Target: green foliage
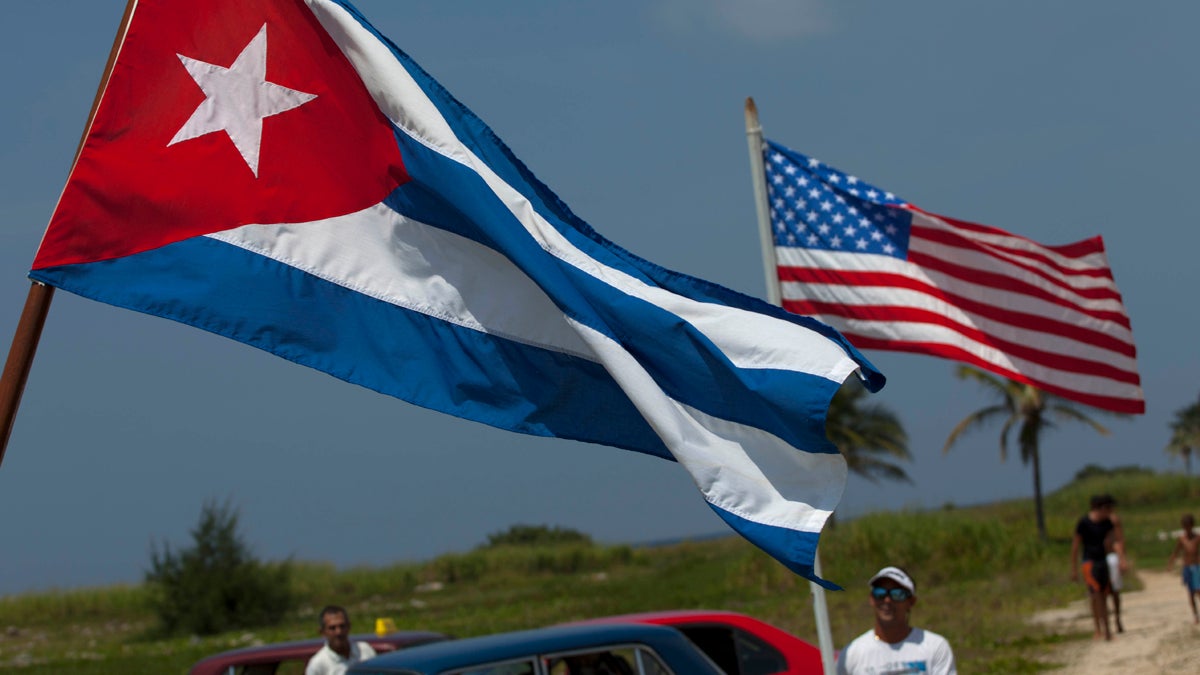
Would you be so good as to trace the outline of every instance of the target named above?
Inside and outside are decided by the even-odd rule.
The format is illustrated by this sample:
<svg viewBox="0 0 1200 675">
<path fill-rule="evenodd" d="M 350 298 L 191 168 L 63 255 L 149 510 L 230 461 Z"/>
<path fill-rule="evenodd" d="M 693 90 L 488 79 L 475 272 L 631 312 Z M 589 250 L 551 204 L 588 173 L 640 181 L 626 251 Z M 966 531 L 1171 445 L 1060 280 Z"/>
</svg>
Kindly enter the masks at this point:
<svg viewBox="0 0 1200 675">
<path fill-rule="evenodd" d="M 489 541 L 480 548 L 492 548 L 504 546 L 538 546 L 568 544 L 578 544 L 589 546 L 593 543 L 590 536 L 570 528 L 551 527 L 544 525 L 530 525 L 518 524 L 510 526 L 507 530 L 487 535 Z"/>
<path fill-rule="evenodd" d="M 1090 474 L 1082 478 L 1077 478 L 1047 498 L 1047 503 L 1051 510 L 1068 513 L 1077 519 L 1086 509 L 1091 495 L 1105 493 L 1112 494 L 1117 501 L 1119 512 L 1124 513 L 1126 507 L 1135 505 L 1140 508 L 1200 500 L 1200 482 L 1195 478 L 1177 474 L 1157 474 L 1140 469 L 1126 469 Z"/>
<path fill-rule="evenodd" d="M 174 552 L 165 544 L 160 552 L 157 546 L 152 547 L 150 568 L 145 577 L 150 593 L 150 602 L 166 634 L 185 633 L 208 635 L 234 629 L 276 624 L 291 607 L 290 563 L 263 564 L 254 558 L 238 531 L 238 513 L 232 507 L 209 502 L 203 506 L 198 525 L 191 532 L 194 546 Z"/>
<path fill-rule="evenodd" d="M 35 618 L 38 625 L 53 625 L 60 622 L 99 619 L 110 621 L 122 621 L 142 618 L 148 606 L 148 598 L 145 587 L 140 586 L 115 585 L 107 588 L 88 588 L 65 591 L 56 590 L 39 593 L 0 598 L 0 626 L 18 626 L 29 623 L 31 618 Z"/>
<path fill-rule="evenodd" d="M 601 571 L 615 565 L 625 565 L 634 562 L 634 551 L 628 546 L 601 547 L 590 544 L 560 544 L 551 545 L 522 545 L 492 546 L 461 554 L 447 554 L 434 559 L 427 568 L 427 573 L 432 579 L 452 583 L 474 582 L 490 583 L 514 577 L 548 574 L 568 574 Z"/>
<path fill-rule="evenodd" d="M 1013 528 L 1011 524 L 998 519 L 984 518 L 965 510 L 943 511 L 877 513 L 858 519 L 823 546 L 823 552 L 840 560 L 866 559 L 877 562 L 887 561 L 913 571 L 920 570 L 918 584 L 940 585 L 947 582 L 990 578 L 1012 567 L 1042 560 L 1047 551 L 1030 532 Z"/>
<path fill-rule="evenodd" d="M 1185 463 L 1186 473 L 1191 474 L 1191 461 L 1193 453 L 1200 450 L 1200 400 L 1176 411 L 1174 419 L 1171 424 L 1171 437 L 1165 449 L 1168 454 L 1182 457 Z"/>
<path fill-rule="evenodd" d="M 826 418 L 826 435 L 844 457 L 851 472 L 873 482 L 884 480 L 911 482 L 910 478 L 897 461 L 911 461 L 906 432 L 896 413 L 879 404 L 866 404 L 866 389 L 852 377 L 834 394 Z"/>
<path fill-rule="evenodd" d="M 1129 476 L 1140 474 L 1150 476 L 1155 475 L 1152 469 L 1135 465 L 1127 465 L 1116 467 L 1108 468 L 1093 464 L 1088 464 L 1077 472 L 1074 477 L 1073 482 L 1085 481 L 1093 478 L 1100 477 L 1107 479 L 1118 477 Z"/>
<path fill-rule="evenodd" d="M 327 604 L 337 598 L 366 597 L 380 597 L 394 595 L 399 592 L 411 592 L 420 582 L 425 565 L 417 563 L 401 563 L 377 568 L 357 567 L 339 570 L 329 563 L 310 563 L 292 563 L 291 568 L 291 585 L 298 602 L 308 602 L 318 608 Z"/>
</svg>

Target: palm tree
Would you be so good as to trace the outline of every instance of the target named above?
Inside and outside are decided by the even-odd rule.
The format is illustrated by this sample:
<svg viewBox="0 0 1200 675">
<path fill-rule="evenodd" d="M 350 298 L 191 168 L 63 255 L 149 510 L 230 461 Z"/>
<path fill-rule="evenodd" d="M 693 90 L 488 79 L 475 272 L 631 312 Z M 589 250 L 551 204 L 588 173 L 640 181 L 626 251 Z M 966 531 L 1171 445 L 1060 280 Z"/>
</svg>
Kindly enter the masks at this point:
<svg viewBox="0 0 1200 675">
<path fill-rule="evenodd" d="M 862 405 L 866 390 L 854 379 L 847 381 L 835 395 L 830 405 L 826 421 L 826 435 L 842 454 L 850 471 L 872 482 L 877 482 L 882 479 L 905 482 L 912 482 L 905 470 L 892 460 L 912 460 L 907 445 L 907 435 L 897 416 L 891 411 L 879 404 Z"/>
<path fill-rule="evenodd" d="M 1168 454 L 1181 456 L 1184 460 L 1186 475 L 1191 476 L 1191 458 L 1194 451 L 1200 450 L 1200 401 L 1176 411 L 1175 420 L 1171 423 L 1172 437 L 1166 448 Z"/>
<path fill-rule="evenodd" d="M 1022 464 L 1032 464 L 1035 506 L 1038 535 L 1043 540 L 1047 539 L 1042 494 L 1039 442 L 1043 433 L 1055 426 L 1053 418 L 1085 423 L 1104 436 L 1109 433 L 1106 428 L 1069 404 L 1032 386 L 1000 378 L 972 367 L 960 365 L 955 372 L 959 378 L 974 380 L 982 385 L 997 398 L 998 402 L 974 412 L 957 424 L 950 434 L 943 449 L 944 454 L 967 431 L 987 424 L 996 419 L 1002 420 L 1000 439 L 1000 459 L 1006 461 L 1009 432 L 1016 426 Z"/>
</svg>

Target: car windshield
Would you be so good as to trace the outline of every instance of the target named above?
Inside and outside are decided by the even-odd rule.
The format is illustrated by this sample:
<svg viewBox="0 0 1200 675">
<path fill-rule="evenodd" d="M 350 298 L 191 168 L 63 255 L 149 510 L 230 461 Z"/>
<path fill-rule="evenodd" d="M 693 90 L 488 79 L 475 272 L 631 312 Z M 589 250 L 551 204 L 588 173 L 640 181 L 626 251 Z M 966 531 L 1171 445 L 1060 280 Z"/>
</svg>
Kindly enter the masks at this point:
<svg viewBox="0 0 1200 675">
<path fill-rule="evenodd" d="M 671 672 L 652 651 L 640 646 L 622 646 L 545 657 L 546 671 L 549 675 L 671 675 Z"/>
<path fill-rule="evenodd" d="M 727 626 L 706 625 L 683 626 L 677 627 L 685 635 L 725 672 L 731 675 L 765 675 L 787 671 L 788 665 L 784 655 L 767 643 L 755 636 L 743 630 Z"/>
</svg>

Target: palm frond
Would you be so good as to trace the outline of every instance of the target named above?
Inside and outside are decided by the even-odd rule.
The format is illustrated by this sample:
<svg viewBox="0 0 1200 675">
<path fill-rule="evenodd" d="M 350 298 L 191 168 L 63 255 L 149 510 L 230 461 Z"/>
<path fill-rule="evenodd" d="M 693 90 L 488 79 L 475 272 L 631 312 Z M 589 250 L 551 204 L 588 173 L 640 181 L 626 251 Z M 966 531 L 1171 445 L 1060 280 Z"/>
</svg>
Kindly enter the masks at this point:
<svg viewBox="0 0 1200 675">
<path fill-rule="evenodd" d="M 956 369 L 955 373 L 958 378 L 968 380 L 972 380 L 1000 394 L 1005 394 L 1009 382 L 990 373 L 967 365 L 959 365 Z"/>
<path fill-rule="evenodd" d="M 1010 415 L 1010 412 L 1006 406 L 994 405 L 982 409 L 970 414 L 956 425 L 951 431 L 943 448 L 943 454 L 947 453 L 957 440 L 968 431 L 985 425 L 998 415 Z"/>
<path fill-rule="evenodd" d="M 1056 403 L 1050 409 L 1059 417 L 1068 420 L 1080 422 L 1089 425 L 1096 431 L 1102 435 L 1110 435 L 1110 430 L 1075 407 L 1061 403 Z"/>
<path fill-rule="evenodd" d="M 1190 453 L 1192 449 L 1200 448 L 1200 402 L 1196 402 L 1176 411 L 1175 418 L 1171 424 L 1172 437 L 1166 448 L 1167 453 L 1186 456 Z"/>
<path fill-rule="evenodd" d="M 1008 452 L 1007 443 L 1009 434 L 1011 430 L 1020 420 L 1019 415 L 1012 415 L 1003 424 L 999 438 L 1000 452 L 1000 456 L 1001 462 L 1006 461 Z"/>
<path fill-rule="evenodd" d="M 863 478 L 873 483 L 878 483 L 882 480 L 888 480 L 897 482 L 914 483 L 903 468 L 895 464 L 873 458 L 856 456 L 855 461 L 847 461 L 848 469 Z"/>
<path fill-rule="evenodd" d="M 830 405 L 826 420 L 826 435 L 842 454 L 850 471 L 873 482 L 883 479 L 907 482 L 911 481 L 904 469 L 895 462 L 911 460 L 907 435 L 898 416 L 881 404 L 863 405 L 862 402 L 867 393 L 864 388 L 851 381 L 836 393 Z"/>
</svg>

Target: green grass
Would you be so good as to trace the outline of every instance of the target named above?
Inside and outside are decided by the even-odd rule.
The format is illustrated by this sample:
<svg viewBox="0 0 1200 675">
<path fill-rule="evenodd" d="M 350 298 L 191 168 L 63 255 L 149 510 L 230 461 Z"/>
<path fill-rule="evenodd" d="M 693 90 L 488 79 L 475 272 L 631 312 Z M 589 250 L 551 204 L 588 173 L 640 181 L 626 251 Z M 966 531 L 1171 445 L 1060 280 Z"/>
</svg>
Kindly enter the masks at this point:
<svg viewBox="0 0 1200 675">
<path fill-rule="evenodd" d="M 347 605 L 358 630 L 370 630 L 376 617 L 392 618 L 399 628 L 427 629 L 465 636 L 531 627 L 607 614 L 670 608 L 720 608 L 752 614 L 814 642 L 816 634 L 809 585 L 742 540 L 734 537 L 655 548 L 569 544 L 553 546 L 506 546 L 447 555 L 424 562 L 344 569 L 321 563 L 296 562 L 293 585 L 302 602 L 279 626 L 206 638 L 160 638 L 143 587 L 124 586 L 0 597 L 0 668 L 23 673 L 184 673 L 194 661 L 215 652 L 256 643 L 315 636 L 315 612 L 328 601 Z M 1172 546 L 1155 535 L 1178 527 L 1179 515 L 1200 503 L 1200 481 L 1180 476 L 1128 471 L 1079 480 L 1045 497 L 1049 541 L 1038 541 L 1031 499 L 964 508 L 878 513 L 839 523 L 822 536 L 821 555 L 825 575 L 848 589 L 827 594 L 832 632 L 838 648 L 870 626 L 864 581 L 883 563 L 904 565 L 917 579 L 919 596 L 914 622 L 944 634 L 953 644 L 962 673 L 1036 673 L 1055 667 L 1046 657 L 1056 644 L 1088 635 L 1052 635 L 1026 621 L 1033 612 L 1081 598 L 1081 588 L 1069 581 L 1070 535 L 1091 494 L 1105 491 L 1117 496 L 1134 567 L 1161 567 Z"/>
</svg>

